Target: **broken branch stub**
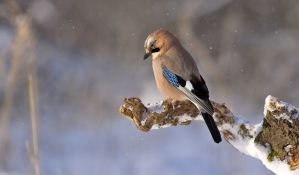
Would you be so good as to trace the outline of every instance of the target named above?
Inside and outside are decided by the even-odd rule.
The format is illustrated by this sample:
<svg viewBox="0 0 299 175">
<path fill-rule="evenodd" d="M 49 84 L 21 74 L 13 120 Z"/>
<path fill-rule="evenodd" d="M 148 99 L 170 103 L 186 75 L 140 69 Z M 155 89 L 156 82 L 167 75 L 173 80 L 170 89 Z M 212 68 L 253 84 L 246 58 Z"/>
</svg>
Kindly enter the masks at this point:
<svg viewBox="0 0 299 175">
<path fill-rule="evenodd" d="M 298 109 L 286 103 L 281 101 L 274 97 L 268 96 L 266 99 L 264 114 L 264 118 L 261 123 L 254 125 L 241 119 L 233 114 L 225 105 L 214 102 L 212 102 L 215 112 L 213 116 L 215 120 L 219 130 L 222 134 L 225 140 L 241 152 L 261 160 L 264 165 L 275 173 L 278 174 L 299 174 L 299 118 Z M 124 99 L 124 103 L 120 108 L 120 112 L 129 119 L 133 121 L 138 129 L 146 132 L 152 129 L 156 129 L 179 125 L 188 125 L 194 120 L 202 120 L 200 113 L 196 107 L 189 101 L 179 101 L 165 100 L 159 103 L 144 105 L 140 99 L 136 97 Z"/>
</svg>

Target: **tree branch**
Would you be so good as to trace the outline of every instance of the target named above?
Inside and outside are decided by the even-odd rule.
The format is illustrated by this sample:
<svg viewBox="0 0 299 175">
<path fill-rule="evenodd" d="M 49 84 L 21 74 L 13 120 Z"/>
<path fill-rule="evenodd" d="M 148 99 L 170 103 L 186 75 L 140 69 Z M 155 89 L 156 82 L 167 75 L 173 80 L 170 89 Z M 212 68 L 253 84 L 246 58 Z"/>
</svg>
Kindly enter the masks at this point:
<svg viewBox="0 0 299 175">
<path fill-rule="evenodd" d="M 265 166 L 277 174 L 299 174 L 299 117 L 298 110 L 293 106 L 281 101 L 274 97 L 268 96 L 265 102 L 264 113 L 264 117 L 263 121 L 255 125 L 245 121 L 236 116 L 223 104 L 212 102 L 215 112 L 213 116 L 219 129 L 225 140 L 241 152 L 248 155 L 256 158 L 262 161 Z M 156 129 L 179 125 L 188 125 L 194 120 L 199 120 L 203 121 L 202 117 L 196 107 L 189 101 L 179 101 L 165 100 L 159 103 L 144 105 L 140 99 L 135 97 L 124 99 L 124 103 L 120 108 L 120 112 L 129 119 L 133 121 L 138 129 L 145 132 Z"/>
</svg>

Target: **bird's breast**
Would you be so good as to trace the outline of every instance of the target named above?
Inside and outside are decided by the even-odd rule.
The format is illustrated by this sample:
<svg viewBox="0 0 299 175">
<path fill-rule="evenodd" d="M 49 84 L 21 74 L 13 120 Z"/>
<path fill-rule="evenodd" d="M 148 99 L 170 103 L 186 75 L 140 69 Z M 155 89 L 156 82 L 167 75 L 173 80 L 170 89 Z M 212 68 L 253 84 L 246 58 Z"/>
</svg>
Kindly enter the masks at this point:
<svg viewBox="0 0 299 175">
<path fill-rule="evenodd" d="M 158 89 L 166 99 L 170 98 L 176 100 L 186 100 L 187 98 L 185 95 L 176 88 L 170 84 L 167 80 L 163 75 L 162 64 L 160 60 L 153 60 L 153 70 L 156 83 Z"/>
</svg>

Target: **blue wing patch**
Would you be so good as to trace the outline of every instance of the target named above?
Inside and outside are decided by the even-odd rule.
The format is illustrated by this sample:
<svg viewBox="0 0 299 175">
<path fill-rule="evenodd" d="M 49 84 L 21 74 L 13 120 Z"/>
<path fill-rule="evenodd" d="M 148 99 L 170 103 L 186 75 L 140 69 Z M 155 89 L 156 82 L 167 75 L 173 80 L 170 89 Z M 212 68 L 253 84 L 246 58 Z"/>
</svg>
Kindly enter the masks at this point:
<svg viewBox="0 0 299 175">
<path fill-rule="evenodd" d="M 180 86 L 179 80 L 177 76 L 175 75 L 177 74 L 172 73 L 170 70 L 165 67 L 161 68 L 163 69 L 163 74 L 164 76 L 173 86 L 178 87 Z"/>
</svg>

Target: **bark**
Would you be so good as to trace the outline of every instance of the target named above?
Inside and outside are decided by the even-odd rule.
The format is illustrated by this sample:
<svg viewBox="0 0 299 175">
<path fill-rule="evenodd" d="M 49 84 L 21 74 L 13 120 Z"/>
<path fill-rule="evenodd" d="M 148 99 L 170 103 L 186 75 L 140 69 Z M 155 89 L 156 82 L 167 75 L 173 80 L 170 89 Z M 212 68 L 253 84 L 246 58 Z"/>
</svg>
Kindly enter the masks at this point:
<svg viewBox="0 0 299 175">
<path fill-rule="evenodd" d="M 213 116 L 220 131 L 224 139 L 238 150 L 243 153 L 261 160 L 264 165 L 275 173 L 278 174 L 299 174 L 299 118 L 298 109 L 291 105 L 281 101 L 275 97 L 269 96 L 265 99 L 264 117 L 259 124 L 252 124 L 234 115 L 225 104 L 221 104 L 216 102 L 212 102 L 215 112 Z M 190 101 L 179 101 L 165 100 L 159 103 L 144 105 L 140 99 L 136 97 L 126 98 L 123 104 L 120 108 L 120 113 L 134 122 L 136 126 L 139 130 L 147 132 L 153 129 L 157 129 L 162 128 L 179 125 L 187 125 L 195 120 L 199 120 L 203 121 L 202 117 L 196 107 Z"/>
</svg>

